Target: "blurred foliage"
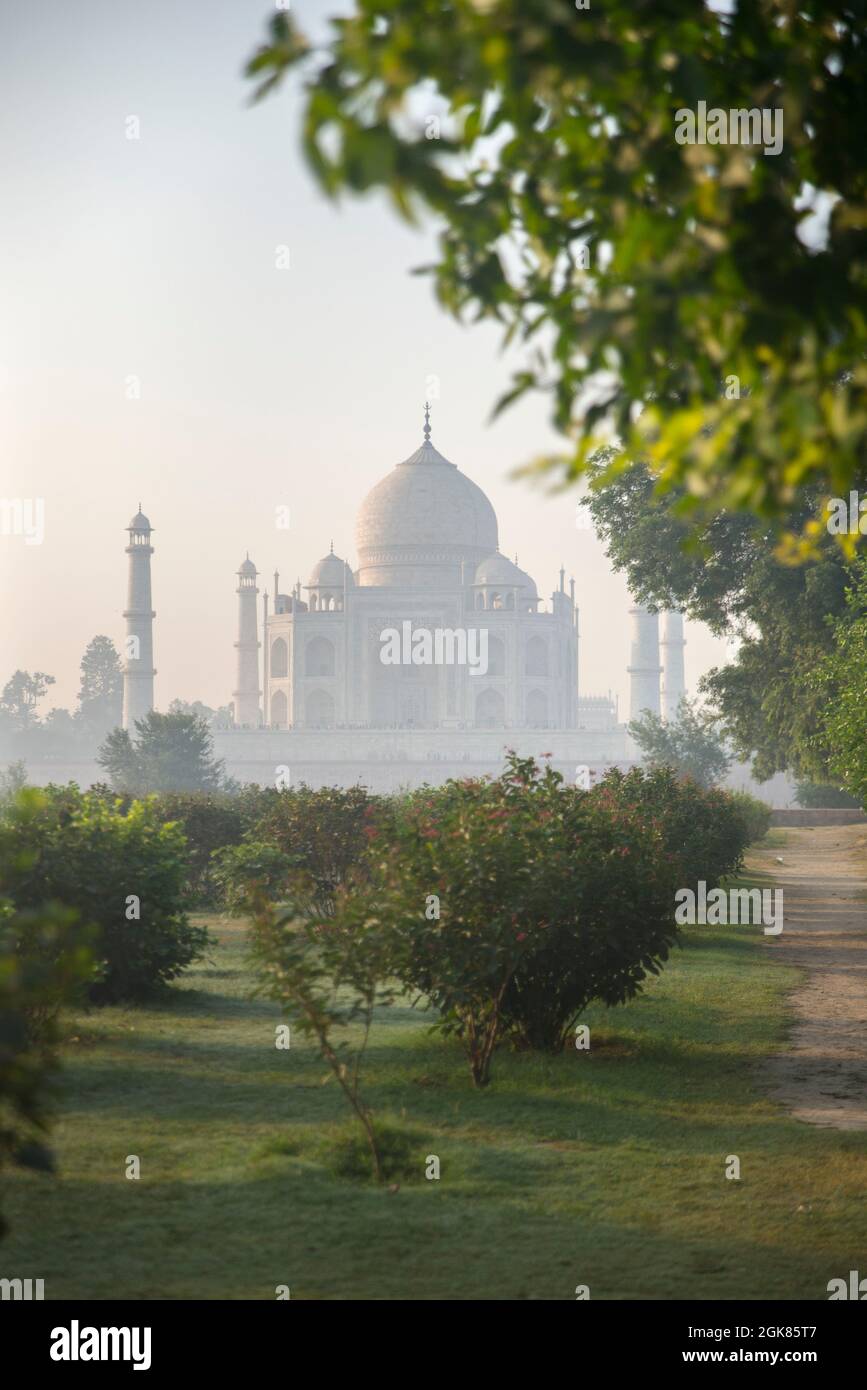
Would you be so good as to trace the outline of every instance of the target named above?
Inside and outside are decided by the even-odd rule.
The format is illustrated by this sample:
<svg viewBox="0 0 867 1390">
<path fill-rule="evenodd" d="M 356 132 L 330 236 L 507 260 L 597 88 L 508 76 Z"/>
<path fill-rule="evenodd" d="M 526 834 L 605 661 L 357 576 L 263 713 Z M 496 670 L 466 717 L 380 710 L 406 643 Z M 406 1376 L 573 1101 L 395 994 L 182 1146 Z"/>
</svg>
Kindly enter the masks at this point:
<svg viewBox="0 0 867 1390">
<path fill-rule="evenodd" d="M 528 465 L 562 483 L 582 475 L 600 442 L 617 438 L 630 458 L 646 455 L 659 486 L 682 485 L 681 510 L 706 515 L 731 507 L 780 518 L 803 485 L 844 496 L 863 456 L 867 429 L 867 54 L 864 0 L 750 0 L 726 15 L 690 0 L 613 0 L 585 9 L 557 0 L 358 0 L 349 18 L 331 18 L 325 43 L 314 47 L 287 12 L 271 17 L 268 37 L 246 66 L 259 99 L 297 67 L 304 85 L 303 141 L 307 159 L 327 194 L 386 189 L 399 213 L 411 221 L 432 212 L 439 230 L 439 260 L 431 267 L 439 300 L 452 314 L 501 322 L 505 338 L 533 346 L 498 408 L 533 389 L 550 393 L 555 423 L 571 440 L 567 454 Z M 709 108 L 783 110 L 784 143 L 776 156 L 742 144 L 678 144 L 675 113 L 701 101 Z M 817 513 L 799 533 L 809 538 L 823 525 Z"/>
<path fill-rule="evenodd" d="M 27 847 L 28 829 L 38 820 L 46 798 L 31 789 L 6 799 L 0 824 L 0 1167 L 9 1163 L 44 1172 L 54 1169 L 47 1134 L 57 1066 L 58 1011 L 93 975 L 93 961 L 88 944 L 89 933 L 81 927 L 77 912 L 53 900 L 47 884 L 37 905 L 19 908 L 12 894 L 14 880 L 32 867 L 34 855 Z M 6 1225 L 0 1216 L 0 1238 Z"/>
<path fill-rule="evenodd" d="M 804 781 L 797 783 L 795 797 L 797 805 L 804 808 L 833 808 L 850 809 L 857 808 L 860 804 L 857 799 L 841 788 L 832 784 L 824 784 Z"/>
</svg>

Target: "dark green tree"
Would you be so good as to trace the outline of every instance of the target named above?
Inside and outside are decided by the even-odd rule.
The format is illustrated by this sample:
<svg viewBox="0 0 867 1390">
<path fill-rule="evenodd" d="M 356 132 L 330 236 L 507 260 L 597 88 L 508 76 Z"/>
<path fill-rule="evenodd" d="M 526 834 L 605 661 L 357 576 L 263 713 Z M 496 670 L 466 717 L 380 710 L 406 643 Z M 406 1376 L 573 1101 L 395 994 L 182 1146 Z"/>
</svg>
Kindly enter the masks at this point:
<svg viewBox="0 0 867 1390">
<path fill-rule="evenodd" d="M 96 758 L 115 790 L 136 795 L 167 791 L 216 791 L 224 786 L 223 761 L 214 759 L 212 735 L 206 723 L 196 715 L 181 713 L 162 714 L 152 711 L 142 719 L 135 722 L 135 740 L 125 729 L 115 729 L 108 735 Z"/>
<path fill-rule="evenodd" d="M 801 807 L 852 809 L 858 807 L 860 803 L 856 798 L 835 784 L 821 784 L 810 782 L 799 782 L 796 787 L 795 802 Z"/>
<path fill-rule="evenodd" d="M 830 758 L 831 771 L 840 778 L 844 789 L 863 807 L 867 807 L 867 559 L 858 563 L 847 597 L 846 613 L 833 624 L 833 649 L 819 669 L 811 673 L 810 683 L 821 705 L 823 716 L 821 724 L 825 739 L 833 751 Z"/>
<path fill-rule="evenodd" d="M 440 250 L 431 271 L 440 303 L 457 316 L 492 319 L 529 349 L 502 404 L 535 388 L 551 394 L 554 419 L 571 444 L 564 457 L 536 464 L 572 479 L 584 472 L 605 428 L 613 430 L 632 458 L 645 453 L 659 485 L 685 484 L 681 505 L 688 510 L 749 509 L 764 516 L 788 511 L 796 489 L 810 482 L 820 494 L 845 495 L 863 459 L 867 427 L 867 49 L 861 0 L 753 0 L 722 10 L 690 0 L 608 0 L 585 10 L 563 0 L 357 0 L 351 14 L 333 18 L 323 42 L 312 45 L 291 16 L 281 11 L 246 69 L 260 98 L 297 67 L 304 90 L 303 145 L 314 174 L 329 195 L 385 189 L 401 215 L 412 221 L 434 215 Z M 699 102 L 711 113 L 767 112 L 767 132 L 723 130 L 723 144 L 700 138 Z M 689 116 L 696 118 L 695 142 L 686 139 Z"/>
<path fill-rule="evenodd" d="M 80 667 L 81 675 L 77 713 L 83 727 L 89 735 L 102 739 L 109 730 L 120 726 L 122 713 L 123 677 L 119 656 L 113 643 L 105 635 L 98 635 L 90 641 L 83 655 Z"/>
<path fill-rule="evenodd" d="M 815 541 L 812 554 L 796 565 L 790 553 L 782 553 L 772 526 L 744 513 L 722 512 L 705 522 L 689 521 L 679 511 L 679 491 L 658 495 L 648 468 L 642 463 L 622 465 L 615 478 L 607 478 L 608 457 L 592 470 L 591 516 L 614 567 L 625 574 L 632 594 L 649 606 L 681 608 L 692 619 L 705 622 L 717 636 L 736 635 L 739 649 L 732 662 L 707 674 L 701 688 L 722 718 L 725 732 L 738 759 L 753 759 L 753 770 L 760 779 L 789 768 L 802 776 L 827 778 L 830 749 L 817 733 L 822 723 L 823 694 L 805 677 L 819 666 L 834 644 L 830 620 L 845 613 L 851 563 L 827 532 Z M 791 530 L 800 530 L 821 498 L 808 488 L 788 514 Z"/>
</svg>

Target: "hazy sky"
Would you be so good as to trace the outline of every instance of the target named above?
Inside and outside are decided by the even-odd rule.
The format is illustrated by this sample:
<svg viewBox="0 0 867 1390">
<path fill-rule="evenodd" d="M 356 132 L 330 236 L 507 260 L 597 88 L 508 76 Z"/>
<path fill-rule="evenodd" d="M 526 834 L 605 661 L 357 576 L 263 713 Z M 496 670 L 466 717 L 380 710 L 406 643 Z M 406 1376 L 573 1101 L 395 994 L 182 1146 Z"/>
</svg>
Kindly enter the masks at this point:
<svg viewBox="0 0 867 1390">
<path fill-rule="evenodd" d="M 28 546 L 21 536 L 0 537 L 0 684 L 18 667 L 46 670 L 57 678 L 48 703 L 73 706 L 82 650 L 96 632 L 123 640 L 126 525 L 140 501 L 155 527 L 153 567 L 158 708 L 176 696 L 224 705 L 234 684 L 235 572 L 248 548 L 270 590 L 275 564 L 288 586 L 333 546 L 354 565 L 354 516 L 367 490 L 420 443 L 428 378 L 440 381 L 432 419 L 435 445 L 486 491 L 499 516 L 501 550 L 519 559 L 548 598 L 561 561 L 576 580 L 582 636 L 582 693 L 627 692 L 628 596 L 592 533 L 575 527 L 574 497 L 551 498 L 507 477 L 516 464 L 560 446 L 541 398 L 515 407 L 491 427 L 488 413 L 519 357 L 503 358 L 493 328 L 457 325 L 435 303 L 429 281 L 408 272 L 431 259 L 432 239 L 403 225 L 382 198 L 331 206 L 318 193 L 299 153 L 299 104 L 292 88 L 253 109 L 240 73 L 271 12 L 263 0 L 147 0 L 79 0 L 69 5 L 13 5 L 0 3 L 1 218 L 0 223 L 0 497 L 45 499 L 45 542 Z M 724 647 L 698 625 L 687 625 L 687 685 L 724 657 Z M 337 10 L 331 0 L 292 0 L 302 24 Z M 274 525 L 278 506 L 292 508 L 289 532 Z M 275 267 L 280 246 L 289 247 L 290 269 Z M 139 119 L 140 139 L 126 139 L 129 116 Z M 140 382 L 140 399 L 127 399 L 132 376 Z"/>
</svg>

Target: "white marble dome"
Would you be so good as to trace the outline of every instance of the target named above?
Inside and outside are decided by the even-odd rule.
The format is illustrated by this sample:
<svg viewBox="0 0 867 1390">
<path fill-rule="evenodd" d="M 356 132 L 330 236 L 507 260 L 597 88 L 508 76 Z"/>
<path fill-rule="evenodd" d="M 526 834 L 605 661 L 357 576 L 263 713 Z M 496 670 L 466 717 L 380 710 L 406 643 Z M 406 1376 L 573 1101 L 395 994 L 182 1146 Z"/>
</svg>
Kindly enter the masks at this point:
<svg viewBox="0 0 867 1390">
<path fill-rule="evenodd" d="M 317 561 L 314 566 L 306 586 L 309 589 L 325 587 L 339 589 L 343 588 L 345 574 L 347 583 L 351 586 L 354 582 L 351 570 L 345 561 L 332 552 Z"/>
<path fill-rule="evenodd" d="M 497 518 L 491 503 L 481 489 L 438 452 L 426 436 L 424 443 L 371 490 L 361 507 L 356 524 L 356 539 L 359 563 L 358 582 L 363 585 L 395 585 L 416 587 L 431 584 L 460 584 L 462 561 L 472 574 L 481 560 L 498 548 Z"/>
<path fill-rule="evenodd" d="M 531 576 L 518 567 L 517 563 L 510 560 L 503 554 L 496 552 L 481 562 L 476 571 L 474 586 L 512 588 L 516 587 L 527 591 L 533 596 L 537 595 L 536 585 Z"/>
</svg>

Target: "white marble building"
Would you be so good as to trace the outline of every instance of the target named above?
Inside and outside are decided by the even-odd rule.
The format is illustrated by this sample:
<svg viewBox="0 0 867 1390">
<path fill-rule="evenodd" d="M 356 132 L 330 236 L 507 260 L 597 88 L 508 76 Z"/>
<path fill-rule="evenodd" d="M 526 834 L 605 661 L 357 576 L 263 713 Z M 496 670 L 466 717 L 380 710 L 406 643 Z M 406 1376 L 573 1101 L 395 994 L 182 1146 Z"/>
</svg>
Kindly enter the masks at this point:
<svg viewBox="0 0 867 1390">
<path fill-rule="evenodd" d="M 261 628 L 258 614 L 259 573 L 248 555 L 239 568 L 234 728 L 215 733 L 216 748 L 232 776 L 271 783 L 279 767 L 312 784 L 365 782 L 376 789 L 500 769 L 506 748 L 550 758 L 569 777 L 633 761 L 628 736 L 610 696 L 579 697 L 579 632 L 574 580 L 567 585 L 561 565 L 558 587 L 544 603 L 533 578 L 499 550 L 498 517 L 482 490 L 435 448 L 426 407 L 423 443 L 370 491 L 357 514 L 355 567 L 330 549 L 314 566 L 306 584 L 283 591 L 276 571 L 272 593 L 262 593 Z M 658 616 L 634 608 L 630 718 L 643 709 L 661 710 Z M 672 709 L 683 690 L 682 631 L 675 622 L 667 630 L 666 706 Z M 149 610 L 149 542 L 146 553 L 130 545 L 132 609 Z M 390 633 L 400 637 L 403 656 L 394 665 L 386 659 Z M 140 678 L 130 670 L 128 688 L 141 690 Z"/>
<path fill-rule="evenodd" d="M 424 443 L 371 490 L 357 515 L 357 568 L 331 551 L 318 561 L 305 585 L 286 595 L 275 585 L 273 609 L 265 614 L 262 723 L 268 728 L 303 730 L 349 727 L 385 730 L 572 729 L 577 725 L 578 629 L 573 584 L 566 593 L 563 571 L 547 612 L 542 610 L 534 579 L 498 550 L 497 516 L 485 494 L 432 446 L 426 422 Z M 460 660 L 459 643 L 440 661 L 383 664 L 384 632 L 402 633 L 416 630 L 486 634 L 487 671 Z"/>
</svg>

